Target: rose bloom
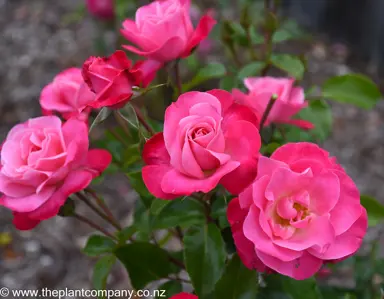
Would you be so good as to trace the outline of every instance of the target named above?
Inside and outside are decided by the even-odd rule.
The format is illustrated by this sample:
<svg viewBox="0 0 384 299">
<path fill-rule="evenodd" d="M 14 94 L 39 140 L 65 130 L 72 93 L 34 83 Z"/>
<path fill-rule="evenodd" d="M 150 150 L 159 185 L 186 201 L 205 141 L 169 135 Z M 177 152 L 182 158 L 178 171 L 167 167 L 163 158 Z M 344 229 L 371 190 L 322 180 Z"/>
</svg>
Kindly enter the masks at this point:
<svg viewBox="0 0 384 299">
<path fill-rule="evenodd" d="M 63 124 L 57 116 L 44 116 L 29 120 L 12 128 L 3 144 L 1 151 L 0 178 L 0 191 L 3 195 L 0 199 L 0 204 L 12 210 L 14 215 L 14 225 L 21 230 L 28 230 L 36 226 L 40 221 L 54 217 L 65 202 L 69 195 L 82 190 L 88 186 L 93 178 L 97 177 L 111 163 L 111 156 L 107 151 L 99 149 L 89 150 L 88 129 L 85 122 L 72 118 Z"/>
<path fill-rule="evenodd" d="M 195 295 L 194 295 L 187 293 L 181 293 L 176 295 L 175 295 L 170 298 L 171 299 L 197 299 L 199 298 Z"/>
<path fill-rule="evenodd" d="M 258 174 L 254 182 L 235 199 L 230 202 L 227 214 L 239 256 L 248 268 L 263 271 L 269 269 L 298 280 L 307 279 L 316 273 L 325 262 L 336 262 L 352 255 L 359 249 L 367 229 L 367 213 L 360 203 L 360 194 L 352 180 L 334 158 L 330 158 L 328 152 L 311 143 L 289 143 L 276 150 L 270 158 L 260 157 L 258 165 Z"/>
<path fill-rule="evenodd" d="M 114 13 L 114 0 L 86 0 L 86 3 L 88 11 L 93 15 L 98 18 L 107 20 L 109 19 L 113 19 L 115 14 Z"/>
<path fill-rule="evenodd" d="M 52 115 L 54 111 L 58 112 L 66 119 L 73 117 L 84 116 L 86 119 L 90 111 L 90 109 L 85 108 L 95 99 L 95 95 L 89 89 L 86 83 L 84 82 L 80 68 L 70 68 L 58 74 L 51 83 L 44 87 L 40 96 L 40 103 L 44 115 Z"/>
<path fill-rule="evenodd" d="M 164 133 L 159 133 L 150 139 L 145 145 L 143 152 L 143 158 L 146 164 L 142 172 L 144 181 L 149 191 L 158 198 L 169 199 L 201 191 L 206 193 L 215 188 L 219 182 L 232 193 L 239 193 L 253 180 L 256 174 L 256 167 L 261 144 L 258 129 L 258 120 L 253 112 L 247 107 L 235 104 L 230 93 L 222 90 L 213 90 L 208 92 L 189 92 L 180 96 L 177 101 L 167 108 L 165 115 Z"/>
<path fill-rule="evenodd" d="M 131 20 L 125 20 L 121 32 L 124 37 L 133 44 L 137 45 L 141 49 L 131 46 L 124 46 L 124 48 L 136 54 L 160 61 L 167 62 L 175 59 L 189 56 L 193 48 L 199 45 L 199 43 L 207 37 L 216 22 L 210 15 L 203 16 L 194 30 L 190 15 L 190 0 L 159 0 L 139 8 L 136 13 L 135 21 Z"/>
<path fill-rule="evenodd" d="M 265 125 L 272 123 L 282 123 L 294 125 L 306 129 L 311 129 L 314 127 L 312 123 L 304 120 L 292 119 L 300 110 L 308 106 L 308 104 L 305 100 L 304 90 L 300 87 L 293 87 L 294 79 L 266 77 L 256 77 L 252 78 L 246 78 L 244 81 L 245 86 L 249 89 L 249 94 L 243 94 L 240 90 L 234 89 L 233 94 L 237 101 L 242 104 L 251 107 L 260 118 L 261 118 L 265 111 L 272 96 L 276 94 L 277 98 L 266 120 Z"/>
<path fill-rule="evenodd" d="M 152 60 L 138 61 L 134 66 L 123 51 L 119 50 L 109 57 L 91 57 L 83 64 L 83 76 L 90 89 L 96 94 L 95 100 L 89 104 L 91 107 L 96 108 L 108 107 L 117 109 L 122 107 L 129 101 L 133 94 L 132 86 L 147 87 L 154 78 L 157 70 L 161 67 L 161 63 Z"/>
</svg>

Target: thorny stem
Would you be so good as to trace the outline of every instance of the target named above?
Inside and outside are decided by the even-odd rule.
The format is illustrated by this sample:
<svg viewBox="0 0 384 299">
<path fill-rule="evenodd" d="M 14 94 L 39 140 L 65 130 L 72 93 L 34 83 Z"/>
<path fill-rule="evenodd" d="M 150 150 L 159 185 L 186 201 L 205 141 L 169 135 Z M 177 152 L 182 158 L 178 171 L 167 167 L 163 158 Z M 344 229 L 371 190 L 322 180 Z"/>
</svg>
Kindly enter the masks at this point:
<svg viewBox="0 0 384 299">
<path fill-rule="evenodd" d="M 90 220 L 81 215 L 75 213 L 73 216 L 76 219 L 84 223 L 85 223 L 91 227 L 99 231 L 110 238 L 116 241 L 118 241 L 117 238 L 103 228 L 96 224 Z"/>
<path fill-rule="evenodd" d="M 272 38 L 273 32 L 266 28 L 265 30 L 264 39 L 264 51 L 263 56 L 266 63 L 266 64 L 261 73 L 262 76 L 265 76 L 271 67 L 270 58 L 272 51 L 273 44 L 272 42 Z M 273 0 L 264 0 L 265 20 L 267 20 L 270 13 L 275 13 L 275 6 Z"/>
<path fill-rule="evenodd" d="M 137 106 L 133 105 L 132 105 L 134 109 L 136 114 L 139 121 L 144 127 L 152 136 L 156 134 L 156 132 L 154 130 L 145 119 L 144 116 L 141 111 Z"/>
<path fill-rule="evenodd" d="M 178 94 L 179 97 L 182 93 L 182 80 L 180 72 L 179 61 L 180 60 L 176 60 L 174 67 L 174 70 L 176 83 Z"/>
<path fill-rule="evenodd" d="M 127 147 L 131 147 L 130 146 L 127 141 L 123 138 L 113 129 L 108 129 L 109 132 L 119 141 L 124 145 Z"/>
<path fill-rule="evenodd" d="M 97 203 L 100 207 L 106 214 L 109 218 L 115 225 L 116 228 L 117 226 L 119 230 L 122 230 L 122 228 L 114 216 L 111 211 L 104 202 L 96 193 L 95 191 L 89 188 L 88 188 L 84 190 L 91 195 L 96 201 Z"/>
<path fill-rule="evenodd" d="M 116 120 L 117 122 L 123 130 L 127 136 L 131 136 L 130 130 L 129 129 L 126 124 L 125 120 L 123 120 L 118 111 L 119 110 L 114 110 L 113 112 Z"/>
<path fill-rule="evenodd" d="M 112 220 L 98 209 L 87 197 L 80 193 L 76 193 L 76 194 L 79 198 L 97 214 L 102 218 L 113 226 L 118 230 L 120 230 L 120 226 L 118 225 Z"/>
<path fill-rule="evenodd" d="M 274 95 L 272 95 L 265 110 L 260 123 L 260 127 L 259 132 L 260 130 L 260 133 L 263 128 L 265 123 L 266 122 L 269 115 L 277 99 L 277 97 L 274 93 Z"/>
</svg>

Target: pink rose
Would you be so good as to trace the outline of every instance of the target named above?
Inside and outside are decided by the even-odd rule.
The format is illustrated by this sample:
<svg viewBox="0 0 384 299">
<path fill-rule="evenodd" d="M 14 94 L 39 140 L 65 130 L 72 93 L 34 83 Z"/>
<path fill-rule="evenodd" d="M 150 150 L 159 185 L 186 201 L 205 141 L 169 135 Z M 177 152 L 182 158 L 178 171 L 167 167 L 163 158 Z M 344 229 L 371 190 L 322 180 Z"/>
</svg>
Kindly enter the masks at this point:
<svg viewBox="0 0 384 299">
<path fill-rule="evenodd" d="M 309 278 L 317 272 L 324 263 L 343 259 L 355 253 L 359 248 L 367 229 L 367 213 L 360 203 L 359 191 L 351 179 L 334 158 L 330 158 L 328 153 L 313 143 L 288 143 L 275 151 L 271 158 L 259 157 L 257 179 L 235 199 L 230 202 L 227 212 L 228 217 L 239 256 L 248 268 L 263 271 L 269 268 L 279 273 L 300 280 Z"/>
<path fill-rule="evenodd" d="M 232 193 L 238 193 L 250 183 L 256 175 L 256 167 L 261 144 L 258 129 L 258 120 L 252 111 L 246 107 L 234 103 L 233 99 L 230 93 L 220 90 L 214 90 L 207 92 L 189 92 L 181 95 L 177 101 L 167 108 L 165 115 L 164 133 L 160 133 L 151 138 L 145 145 L 143 152 L 143 158 L 146 164 L 142 172 L 144 181 L 149 191 L 158 198 L 169 199 L 201 191 L 206 193 L 213 189 L 220 183 Z"/>
<path fill-rule="evenodd" d="M 277 99 L 273 106 L 265 123 L 265 125 L 272 123 L 282 123 L 291 124 L 306 129 L 311 129 L 314 127 L 312 123 L 304 120 L 292 119 L 301 109 L 306 108 L 308 104 L 305 100 L 304 90 L 300 87 L 293 87 L 294 79 L 266 77 L 261 77 L 257 78 L 245 78 L 244 83 L 250 92 L 246 95 L 239 90 L 234 89 L 233 94 L 237 101 L 242 104 L 251 107 L 260 118 L 261 119 L 267 107 L 272 95 L 276 95 Z"/>
<path fill-rule="evenodd" d="M 91 57 L 83 64 L 83 76 L 85 81 L 88 85 L 96 94 L 95 100 L 88 104 L 94 108 L 108 107 L 117 109 L 122 107 L 129 101 L 133 94 L 132 86 L 147 87 L 154 78 L 158 69 L 163 65 L 154 60 L 138 61 L 133 67 L 131 62 L 123 51 L 119 50 L 109 57 Z"/>
<path fill-rule="evenodd" d="M 140 49 L 132 46 L 123 46 L 128 50 L 137 54 L 143 56 L 160 61 L 167 62 L 179 58 L 189 56 L 191 52 L 200 42 L 206 38 L 216 22 L 211 16 L 207 15 L 203 16 L 194 30 L 190 15 L 190 0 L 158 0 L 139 8 L 136 13 L 136 20 L 125 20 L 121 32 L 126 39 L 132 43 L 137 45 Z"/>
<path fill-rule="evenodd" d="M 181 293 L 176 295 L 175 295 L 170 298 L 171 299 L 197 299 L 199 298 L 195 295 L 190 294 L 186 293 Z"/>
<path fill-rule="evenodd" d="M 93 178 L 98 176 L 110 164 L 111 156 L 107 151 L 99 149 L 89 150 L 88 131 L 87 125 L 82 121 L 72 118 L 63 124 L 57 116 L 45 116 L 37 118 L 31 119 L 24 123 L 17 125 L 9 132 L 1 150 L 0 179 L 0 193 L 4 193 L 0 200 L 0 204 L 12 210 L 14 214 L 14 225 L 21 230 L 33 229 L 40 221 L 56 216 L 68 196 L 85 188 L 89 185 Z"/>
<path fill-rule="evenodd" d="M 82 115 L 87 119 L 90 109 L 86 106 L 94 100 L 95 96 L 84 82 L 80 68 L 70 68 L 58 74 L 50 84 L 44 87 L 40 96 L 40 103 L 44 115 L 52 115 L 54 110 L 61 113 L 64 118 L 68 119 L 72 117 L 77 117 Z"/>
<path fill-rule="evenodd" d="M 86 0 L 86 2 L 87 8 L 90 13 L 96 17 L 103 19 L 107 19 L 106 20 L 115 18 L 114 17 L 114 0 Z"/>
</svg>

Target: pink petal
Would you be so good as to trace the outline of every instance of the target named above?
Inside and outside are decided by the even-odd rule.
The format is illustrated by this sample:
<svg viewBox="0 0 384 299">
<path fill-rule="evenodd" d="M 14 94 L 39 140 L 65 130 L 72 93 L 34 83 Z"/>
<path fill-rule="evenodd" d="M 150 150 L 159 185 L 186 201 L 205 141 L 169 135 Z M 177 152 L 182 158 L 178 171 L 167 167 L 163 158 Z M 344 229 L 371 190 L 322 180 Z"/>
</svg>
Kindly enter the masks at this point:
<svg viewBox="0 0 384 299">
<path fill-rule="evenodd" d="M 284 123 L 289 124 L 296 126 L 305 130 L 310 130 L 315 128 L 315 126 L 314 124 L 310 122 L 305 120 L 295 119 L 288 119 L 290 120 L 285 120 Z"/>
<path fill-rule="evenodd" d="M 86 167 L 90 169 L 96 171 L 94 172 L 93 173 L 94 177 L 98 176 L 108 167 L 112 160 L 112 156 L 107 150 L 101 149 L 93 149 L 88 151 L 87 162 L 87 163 Z"/>
<path fill-rule="evenodd" d="M 66 178 L 61 187 L 57 189 L 47 201 L 37 209 L 27 214 L 31 219 L 44 220 L 51 218 L 57 215 L 61 207 L 65 202 L 70 195 L 83 190 L 91 183 L 93 177 L 91 172 L 84 170 L 77 170 L 71 172 Z"/>
<path fill-rule="evenodd" d="M 368 224 L 366 209 L 362 208 L 361 209 L 362 212 L 360 217 L 356 221 L 347 231 L 340 235 L 336 237 L 335 241 L 328 247 L 322 251 L 316 248 L 308 250 L 313 255 L 324 260 L 332 260 L 339 259 L 350 256 L 356 252 L 360 247 L 362 243 L 367 230 Z"/>
<path fill-rule="evenodd" d="M 337 203 L 339 199 L 340 193 L 340 183 L 338 177 L 332 171 L 328 171 L 324 170 L 323 172 L 313 177 L 311 181 L 310 185 L 307 189 L 310 195 L 310 205 L 309 210 L 319 215 L 323 215 L 327 214 L 334 208 Z"/>
<path fill-rule="evenodd" d="M 154 165 L 144 166 L 142 170 L 142 174 L 143 180 L 150 193 L 158 198 L 165 199 L 173 199 L 179 197 L 179 194 L 172 194 L 164 192 L 161 186 L 162 181 L 167 173 L 173 169 L 169 165 L 160 164 L 158 165 Z"/>
<path fill-rule="evenodd" d="M 335 241 L 335 233 L 333 228 L 329 220 L 329 215 L 324 216 L 314 216 L 309 223 L 309 225 L 302 229 L 297 229 L 294 235 L 290 238 L 285 240 L 283 239 L 276 239 L 272 242 L 277 245 L 281 247 L 293 250 L 298 251 L 306 250 L 315 245 L 324 249 Z"/>
<path fill-rule="evenodd" d="M 338 175 L 340 182 L 341 189 L 340 190 L 340 197 L 338 202 L 334 208 L 331 212 L 331 217 L 330 219 L 333 226 L 337 235 L 340 235 L 347 231 L 356 221 L 361 215 L 360 193 L 358 189 L 351 178 L 346 174 L 342 171 L 338 171 L 334 170 L 334 173 Z"/>
<path fill-rule="evenodd" d="M 132 46 L 127 45 L 123 45 L 123 48 L 136 54 L 141 56 L 145 56 L 151 59 L 157 60 L 163 62 L 167 62 L 175 59 L 181 56 L 184 46 L 184 42 L 179 36 L 175 36 L 166 41 L 162 46 L 149 51 L 143 51 L 136 48 Z"/>
<path fill-rule="evenodd" d="M 238 167 L 239 163 L 234 161 L 230 161 L 216 170 L 213 174 L 203 179 L 198 179 L 187 176 L 181 173 L 174 169 L 166 173 L 163 180 L 161 184 L 161 188 L 165 193 L 189 195 L 195 192 L 204 192 L 206 193 L 214 189 L 217 185 L 222 177 L 226 174 L 232 171 Z"/>
<path fill-rule="evenodd" d="M 34 211 L 46 203 L 55 191 L 55 186 L 48 186 L 38 193 L 39 194 L 34 193 L 30 195 L 23 197 L 19 197 L 11 198 L 13 197 L 3 196 L 1 199 L 0 204 L 16 212 L 22 212 L 22 213 Z"/>
<path fill-rule="evenodd" d="M 14 216 L 13 221 L 14 226 L 19 230 L 30 230 L 37 226 L 41 221 L 39 220 L 31 219 L 28 217 L 28 213 L 22 213 L 14 212 L 13 215 Z"/>
<path fill-rule="evenodd" d="M 257 207 L 253 206 L 252 205 L 247 216 L 245 219 L 243 228 L 245 237 L 251 241 L 254 245 L 256 250 L 266 253 L 279 259 L 286 262 L 291 261 L 301 256 L 302 253 L 278 246 L 273 243 L 273 242 L 262 229 L 259 223 L 260 211 Z"/>
<path fill-rule="evenodd" d="M 259 155 L 259 151 L 261 146 L 261 140 L 258 129 L 251 123 L 246 121 L 239 120 L 230 124 L 225 134 L 226 146 L 226 153 L 230 154 L 233 159 L 240 161 L 251 159 L 257 159 Z"/>
<path fill-rule="evenodd" d="M 184 51 L 181 56 L 182 58 L 189 56 L 192 49 L 196 47 L 199 43 L 207 37 L 215 24 L 216 24 L 216 20 L 214 20 L 211 16 L 207 14 L 202 17 L 199 22 L 197 26 Z"/>
<path fill-rule="evenodd" d="M 162 164 L 169 165 L 170 163 L 170 157 L 167 150 L 166 151 L 164 140 L 164 136 L 162 132 L 156 134 L 148 140 L 144 146 L 143 153 L 142 151 L 142 155 L 144 162 L 148 165 L 155 165 Z"/>
<path fill-rule="evenodd" d="M 323 261 L 305 252 L 301 256 L 294 260 L 285 262 L 263 252 L 257 250 L 257 254 L 261 261 L 267 266 L 279 273 L 293 278 L 297 280 L 302 280 L 307 279 L 314 275 L 322 267 Z"/>
<path fill-rule="evenodd" d="M 220 101 L 221 105 L 221 113 L 224 114 L 225 114 L 227 110 L 230 106 L 234 104 L 234 100 L 232 94 L 224 90 L 216 89 L 212 90 L 206 92 L 214 96 Z"/>
</svg>

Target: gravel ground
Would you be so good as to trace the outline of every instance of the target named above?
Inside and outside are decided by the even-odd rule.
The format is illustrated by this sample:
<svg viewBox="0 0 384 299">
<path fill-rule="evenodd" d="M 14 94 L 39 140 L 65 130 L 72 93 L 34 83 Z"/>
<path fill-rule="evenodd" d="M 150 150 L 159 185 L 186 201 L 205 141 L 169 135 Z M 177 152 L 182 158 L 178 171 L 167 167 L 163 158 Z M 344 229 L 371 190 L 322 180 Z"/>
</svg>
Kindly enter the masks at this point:
<svg viewBox="0 0 384 299">
<path fill-rule="evenodd" d="M 11 126 L 30 117 L 39 115 L 38 98 L 41 88 L 51 80 L 55 74 L 67 67 L 76 65 L 80 66 L 85 59 L 92 54 L 93 40 L 95 33 L 94 23 L 89 17 L 79 23 L 67 25 L 62 24 L 63 17 L 77 7 L 79 0 L 54 1 L 50 0 L 0 0 L 0 27 L 1 31 L 0 52 L 0 136 L 2 140 Z M 4 209 L 0 209 L 0 232 L 9 232 L 14 239 L 10 246 L 0 247 L 0 285 L 12 288 L 38 288 L 47 287 L 53 289 L 66 288 L 91 288 L 90 282 L 91 268 L 94 261 L 81 254 L 80 250 L 91 230 L 68 219 L 58 218 L 47 221 L 31 232 L 18 232 L 11 227 L 11 214 Z M 381 102 L 373 111 L 363 111 L 351 106 L 334 104 L 334 131 L 332 136 L 324 145 L 341 163 L 356 182 L 361 192 L 375 196 L 383 202 L 382 183 L 384 176 L 383 158 L 384 154 L 384 102 Z M 308 80 L 312 83 L 320 83 L 329 76 L 349 72 L 350 68 L 344 64 L 344 56 L 319 43 L 314 46 L 310 53 L 310 73 Z M 107 201 L 113 205 L 116 213 L 124 223 L 128 223 L 135 193 L 131 192 L 123 178 L 115 177 L 109 179 L 102 191 Z M 127 277 L 120 267 L 116 267 L 110 282 L 115 288 L 127 288 Z M 369 234 L 367 239 L 372 241 L 377 235 L 377 228 Z"/>
</svg>

